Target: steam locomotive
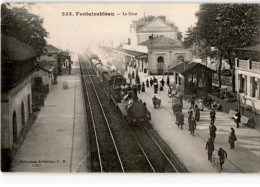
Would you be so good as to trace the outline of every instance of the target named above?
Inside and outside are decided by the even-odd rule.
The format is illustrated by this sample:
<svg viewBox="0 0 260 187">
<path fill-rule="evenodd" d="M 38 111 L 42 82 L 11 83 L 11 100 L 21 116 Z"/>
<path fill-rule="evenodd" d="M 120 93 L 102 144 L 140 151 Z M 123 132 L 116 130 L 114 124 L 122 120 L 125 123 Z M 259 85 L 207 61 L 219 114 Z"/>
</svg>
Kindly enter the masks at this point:
<svg viewBox="0 0 260 187">
<path fill-rule="evenodd" d="M 136 124 L 143 121 L 147 121 L 151 120 L 151 115 L 149 111 L 147 110 L 146 103 L 140 102 L 140 100 L 138 100 L 137 93 L 137 87 L 134 86 L 130 87 L 130 85 L 126 84 L 126 80 L 123 75 L 117 72 L 116 69 L 111 62 L 107 61 L 108 62 L 103 62 L 96 56 L 93 58 L 91 58 L 91 64 L 96 72 L 99 78 L 103 84 L 109 96 L 114 102 L 118 107 L 123 115 L 124 115 L 128 122 L 128 124 Z"/>
</svg>

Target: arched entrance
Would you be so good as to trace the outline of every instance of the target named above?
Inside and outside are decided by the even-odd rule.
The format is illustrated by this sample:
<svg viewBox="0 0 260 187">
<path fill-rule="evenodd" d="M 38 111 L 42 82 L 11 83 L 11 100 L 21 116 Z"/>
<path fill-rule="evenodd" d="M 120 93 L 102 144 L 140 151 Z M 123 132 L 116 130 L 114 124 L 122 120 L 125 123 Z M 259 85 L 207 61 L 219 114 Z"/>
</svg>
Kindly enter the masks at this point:
<svg viewBox="0 0 260 187">
<path fill-rule="evenodd" d="M 24 104 L 22 101 L 21 108 L 21 114 L 22 126 L 26 125 L 25 124 L 25 113 Z"/>
<path fill-rule="evenodd" d="M 17 118 L 15 110 L 13 113 L 13 123 L 12 121 L 13 127 L 13 143 L 17 144 L 18 139 L 17 136 Z"/>
<path fill-rule="evenodd" d="M 28 118 L 32 117 L 31 116 L 30 102 L 30 95 L 28 95 Z"/>
<path fill-rule="evenodd" d="M 161 55 L 159 58 L 158 56 L 157 62 L 157 66 L 158 74 L 161 75 L 163 74 L 164 63 L 164 59 Z"/>
<path fill-rule="evenodd" d="M 177 62 L 184 62 L 184 58 L 181 54 L 179 57 L 178 55 Z"/>
</svg>

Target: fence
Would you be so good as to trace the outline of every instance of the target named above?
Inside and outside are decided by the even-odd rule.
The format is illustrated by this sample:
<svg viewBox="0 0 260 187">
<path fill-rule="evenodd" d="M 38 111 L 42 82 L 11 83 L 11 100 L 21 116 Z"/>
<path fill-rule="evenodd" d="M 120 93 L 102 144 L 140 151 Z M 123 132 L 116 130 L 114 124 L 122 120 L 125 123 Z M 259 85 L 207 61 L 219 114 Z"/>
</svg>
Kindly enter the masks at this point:
<svg viewBox="0 0 260 187">
<path fill-rule="evenodd" d="M 230 110 L 234 110 L 234 111 L 239 108 L 239 104 L 236 100 L 236 102 L 228 102 L 227 100 L 219 98 L 213 95 L 208 93 L 201 90 L 197 90 L 198 95 L 210 97 L 212 100 L 217 102 L 221 105 L 220 110 L 221 111 L 227 113 L 229 113 Z M 260 129 L 260 123 L 258 123 L 260 120 L 260 115 L 258 112 L 251 109 L 249 108 L 251 107 L 247 107 L 244 105 L 240 104 L 240 113 L 250 119 L 247 125 L 252 128 Z"/>
</svg>

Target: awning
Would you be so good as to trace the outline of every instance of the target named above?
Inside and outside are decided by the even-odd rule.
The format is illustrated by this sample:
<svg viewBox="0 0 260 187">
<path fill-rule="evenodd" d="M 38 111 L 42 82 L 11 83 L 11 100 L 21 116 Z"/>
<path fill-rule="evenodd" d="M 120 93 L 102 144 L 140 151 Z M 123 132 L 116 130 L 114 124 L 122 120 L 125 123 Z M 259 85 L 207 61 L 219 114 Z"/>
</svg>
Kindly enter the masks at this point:
<svg viewBox="0 0 260 187">
<path fill-rule="evenodd" d="M 148 57 L 147 53 L 144 53 L 136 51 L 129 50 L 120 48 L 121 49 L 115 49 L 114 51 L 128 56 L 136 58 L 142 58 L 146 57 L 146 58 Z"/>
<path fill-rule="evenodd" d="M 170 69 L 173 71 L 181 74 L 185 74 L 195 70 L 195 69 L 200 68 L 204 69 L 210 72 L 214 72 L 216 71 L 212 69 L 208 67 L 207 67 L 204 65 L 200 63 L 194 62 L 184 62 Z"/>
</svg>

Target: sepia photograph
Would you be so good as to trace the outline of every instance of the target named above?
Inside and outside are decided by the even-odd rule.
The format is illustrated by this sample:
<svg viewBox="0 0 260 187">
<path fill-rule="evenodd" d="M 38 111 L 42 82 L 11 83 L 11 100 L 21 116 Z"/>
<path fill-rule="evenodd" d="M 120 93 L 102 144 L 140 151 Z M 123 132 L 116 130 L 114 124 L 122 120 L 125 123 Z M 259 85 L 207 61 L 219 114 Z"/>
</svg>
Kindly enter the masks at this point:
<svg viewBox="0 0 260 187">
<path fill-rule="evenodd" d="M 200 173 L 222 174 L 245 173 L 255 174 L 260 172 L 260 4 L 248 3 L 169 3 L 151 2 L 117 3 L 113 2 L 101 3 L 38 3 L 34 2 L 15 3 L 5 2 L 1 4 L 1 172 L 44 173 L 167 173 L 175 174 Z"/>
</svg>

